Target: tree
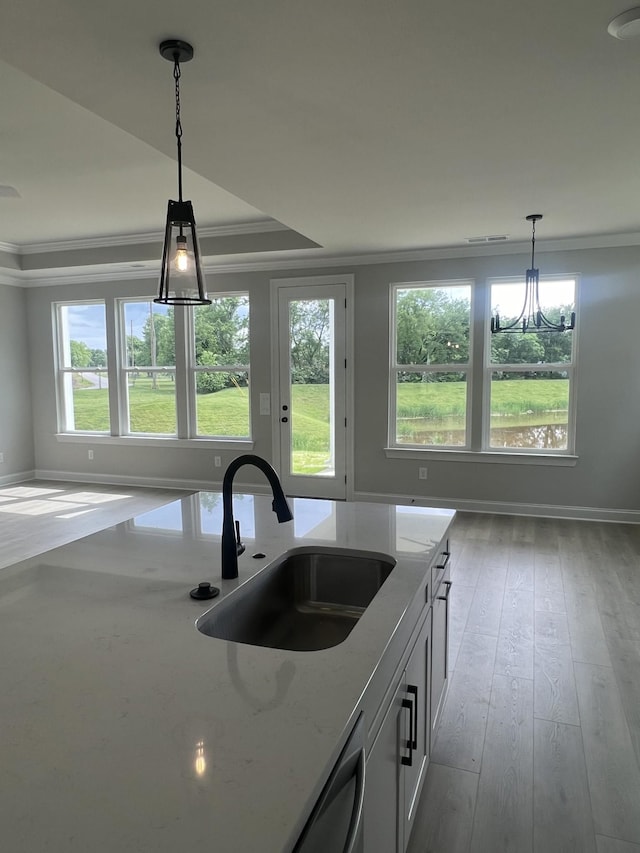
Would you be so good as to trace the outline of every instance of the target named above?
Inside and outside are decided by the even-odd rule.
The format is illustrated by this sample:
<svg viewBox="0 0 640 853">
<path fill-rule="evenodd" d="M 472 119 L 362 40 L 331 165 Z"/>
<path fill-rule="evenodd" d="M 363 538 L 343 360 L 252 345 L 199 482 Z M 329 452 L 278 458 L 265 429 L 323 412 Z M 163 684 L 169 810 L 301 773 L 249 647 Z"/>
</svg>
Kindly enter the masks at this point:
<svg viewBox="0 0 640 853">
<path fill-rule="evenodd" d="M 91 366 L 91 349 L 83 342 L 74 340 L 70 340 L 70 347 L 71 367 L 78 368 L 83 368 Z"/>
<path fill-rule="evenodd" d="M 409 365 L 451 364 L 454 372 L 456 363 L 467 363 L 469 358 L 469 337 L 470 307 L 468 297 L 454 297 L 449 289 L 433 287 L 421 289 L 415 288 L 399 291 L 396 305 L 397 363 Z M 399 377 L 401 381 L 421 381 L 425 376 L 430 381 L 446 381 L 450 378 L 447 374 L 437 373 L 424 374 L 405 372 Z"/>
<path fill-rule="evenodd" d="M 211 305 L 200 307 L 194 313 L 196 363 L 204 365 L 231 365 L 244 366 L 249 364 L 249 322 L 248 301 L 246 297 L 223 297 L 213 300 Z"/>
<path fill-rule="evenodd" d="M 106 351 L 99 349 L 92 349 L 90 352 L 90 366 L 98 368 L 103 368 L 107 366 L 107 356 Z"/>
<path fill-rule="evenodd" d="M 328 300 L 296 300 L 290 302 L 290 346 L 291 376 L 293 384 L 327 384 L 329 380 L 330 304 Z"/>
</svg>

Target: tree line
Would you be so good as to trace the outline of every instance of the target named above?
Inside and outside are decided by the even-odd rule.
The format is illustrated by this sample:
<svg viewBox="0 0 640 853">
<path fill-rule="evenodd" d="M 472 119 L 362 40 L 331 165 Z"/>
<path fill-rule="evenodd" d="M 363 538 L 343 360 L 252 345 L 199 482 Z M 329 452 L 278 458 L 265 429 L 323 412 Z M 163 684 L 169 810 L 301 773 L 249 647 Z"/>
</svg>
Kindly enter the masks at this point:
<svg viewBox="0 0 640 853">
<path fill-rule="evenodd" d="M 455 365 L 469 362 L 470 314 L 468 298 L 456 297 L 443 288 L 411 288 L 399 292 L 396 307 L 397 346 L 396 359 L 398 365 L 451 365 L 451 373 L 428 373 L 406 371 L 400 374 L 400 381 L 444 381 L 455 379 Z M 247 297 L 224 297 L 194 311 L 195 355 L 197 366 L 249 366 L 249 313 Z M 291 302 L 289 320 L 291 377 L 294 384 L 325 384 L 329 383 L 331 321 L 329 300 L 296 300 Z M 571 356 L 571 335 L 564 333 L 495 334 L 491 338 L 492 362 L 496 364 L 525 364 L 531 366 L 531 375 L 544 364 L 567 362 Z M 127 366 L 140 368 L 175 367 L 175 330 L 173 309 L 169 308 L 166 314 L 150 313 L 143 326 L 141 338 L 130 333 L 126 336 Z M 104 350 L 89 348 L 84 342 L 71 340 L 71 366 L 79 368 L 105 368 L 107 363 Z M 238 375 L 214 371 L 197 373 L 197 390 L 201 393 L 210 393 L 238 383 Z M 551 319 L 559 319 L 561 313 L 570 314 L 570 306 L 559 306 L 546 312 Z"/>
</svg>

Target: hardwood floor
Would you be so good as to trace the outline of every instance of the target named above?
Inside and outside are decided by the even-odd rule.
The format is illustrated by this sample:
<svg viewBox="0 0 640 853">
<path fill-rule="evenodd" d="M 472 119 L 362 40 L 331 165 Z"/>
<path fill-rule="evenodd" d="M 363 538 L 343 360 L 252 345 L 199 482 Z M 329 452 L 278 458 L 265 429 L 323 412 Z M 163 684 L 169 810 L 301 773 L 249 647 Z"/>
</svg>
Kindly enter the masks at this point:
<svg viewBox="0 0 640 853">
<path fill-rule="evenodd" d="M 408 853 L 640 853 L 640 526 L 458 513 L 453 530 L 449 691 Z"/>
<path fill-rule="evenodd" d="M 0 569 L 88 535 L 179 498 L 191 492 L 168 489 L 138 488 L 33 480 L 0 488 Z"/>
</svg>

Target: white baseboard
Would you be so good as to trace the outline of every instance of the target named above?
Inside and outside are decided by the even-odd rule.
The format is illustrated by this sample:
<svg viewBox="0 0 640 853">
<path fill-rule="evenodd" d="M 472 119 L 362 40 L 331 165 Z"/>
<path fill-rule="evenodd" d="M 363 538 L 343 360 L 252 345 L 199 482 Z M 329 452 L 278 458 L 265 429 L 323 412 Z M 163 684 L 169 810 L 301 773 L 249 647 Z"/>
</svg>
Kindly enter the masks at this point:
<svg viewBox="0 0 640 853">
<path fill-rule="evenodd" d="M 41 469 L 37 469 L 31 478 L 56 481 L 137 487 L 147 487 L 156 489 L 202 491 L 222 491 L 222 480 L 216 481 L 169 479 L 165 477 L 145 477 L 125 475 L 108 475 L 101 473 L 93 474 L 82 472 L 56 471 Z M 243 487 L 252 493 L 261 494 L 270 492 L 268 484 L 248 483 L 237 482 L 234 486 L 234 491 L 242 491 Z"/>
<path fill-rule="evenodd" d="M 33 479 L 36 475 L 35 470 L 20 472 L 2 476 L 0 476 L 0 486 L 9 485 L 26 481 Z"/>
<path fill-rule="evenodd" d="M 465 499 L 448 499 L 421 497 L 409 495 L 392 495 L 380 493 L 354 492 L 354 500 L 432 507 L 445 508 L 468 512 L 571 519 L 640 524 L 640 511 L 591 507 L 581 507 L 526 503 L 515 503 L 488 501 L 477 501 Z"/>
</svg>

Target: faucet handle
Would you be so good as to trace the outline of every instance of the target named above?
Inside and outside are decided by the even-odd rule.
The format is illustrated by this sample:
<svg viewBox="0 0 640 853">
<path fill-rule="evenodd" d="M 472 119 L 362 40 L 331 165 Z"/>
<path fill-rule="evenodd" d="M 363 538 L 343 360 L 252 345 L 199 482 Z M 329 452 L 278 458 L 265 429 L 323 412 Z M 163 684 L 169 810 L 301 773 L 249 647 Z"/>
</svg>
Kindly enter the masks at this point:
<svg viewBox="0 0 640 853">
<path fill-rule="evenodd" d="M 235 520 L 235 529 L 236 547 L 236 551 L 237 555 L 241 555 L 246 550 L 244 545 L 241 540 L 240 529 L 240 524 L 238 520 Z"/>
</svg>

